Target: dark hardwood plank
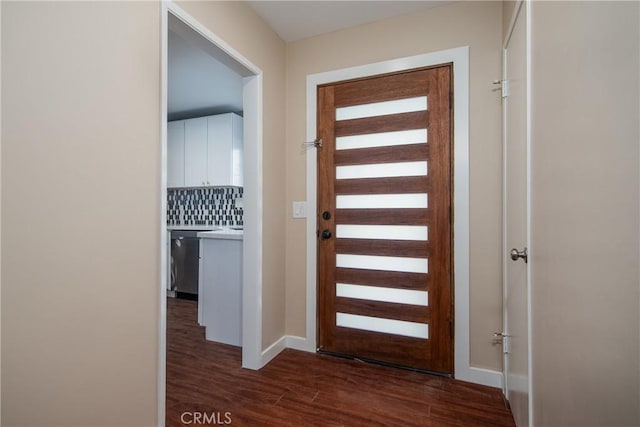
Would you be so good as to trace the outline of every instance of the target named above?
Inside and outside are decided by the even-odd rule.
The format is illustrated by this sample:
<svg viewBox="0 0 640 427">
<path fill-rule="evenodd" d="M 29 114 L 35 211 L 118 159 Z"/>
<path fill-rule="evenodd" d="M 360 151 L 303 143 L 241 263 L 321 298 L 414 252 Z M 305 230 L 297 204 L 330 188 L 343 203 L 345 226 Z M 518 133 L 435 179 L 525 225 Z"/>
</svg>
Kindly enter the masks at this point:
<svg viewBox="0 0 640 427">
<path fill-rule="evenodd" d="M 373 286 L 394 287 L 402 289 L 423 290 L 428 290 L 429 278 L 429 274 L 373 270 L 369 270 L 342 268 L 336 268 L 336 282 L 342 283 Z"/>
<path fill-rule="evenodd" d="M 334 153 L 334 162 L 336 166 L 365 164 L 386 163 L 426 160 L 429 156 L 429 145 L 424 143 L 422 144 L 412 144 L 392 146 L 338 150 Z"/>
<path fill-rule="evenodd" d="M 187 425 L 181 419 L 184 412 L 214 414 L 223 422 L 227 412 L 233 426 L 324 426 L 328 427 L 385 426 L 409 427 L 414 426 L 514 426 L 513 419 L 505 404 L 500 390 L 426 374 L 322 355 L 286 349 L 259 372 L 241 368 L 241 348 L 205 341 L 203 328 L 197 326 L 197 302 L 169 299 L 167 330 L 167 388 L 166 427 L 183 427 Z"/>
<path fill-rule="evenodd" d="M 429 241 L 392 240 L 372 239 L 350 239 L 340 238 L 336 240 L 336 252 L 342 254 L 372 255 L 377 256 L 397 256 L 406 257 L 429 258 Z"/>
<path fill-rule="evenodd" d="M 369 79 L 361 79 L 339 83 L 335 99 L 335 106 L 339 107 L 385 101 L 426 95 L 428 72 L 424 71 L 422 72 L 414 72 L 398 73 L 382 77 L 378 76 L 373 76 Z M 372 91 L 369 82 L 370 79 L 376 79 L 376 90 Z"/>
<path fill-rule="evenodd" d="M 337 297 L 336 300 L 336 310 L 339 312 L 352 314 L 378 317 L 412 322 L 429 323 L 429 307 L 405 304 L 382 302 L 376 301 Z"/>
<path fill-rule="evenodd" d="M 335 216 L 335 224 L 352 224 L 375 225 L 423 225 L 429 222 L 431 215 L 429 209 L 419 208 L 409 208 L 405 209 L 366 209 L 366 213 L 363 209 L 336 209 Z"/>
<path fill-rule="evenodd" d="M 369 194 L 387 194 L 430 193 L 429 177 L 425 176 L 409 176 L 407 177 L 364 178 L 360 179 L 340 179 L 335 181 L 335 194 L 339 195 L 352 194 L 350 195 Z"/>
<path fill-rule="evenodd" d="M 428 128 L 428 111 L 421 111 L 388 115 L 338 121 L 335 124 L 335 137 L 366 134 Z"/>
</svg>

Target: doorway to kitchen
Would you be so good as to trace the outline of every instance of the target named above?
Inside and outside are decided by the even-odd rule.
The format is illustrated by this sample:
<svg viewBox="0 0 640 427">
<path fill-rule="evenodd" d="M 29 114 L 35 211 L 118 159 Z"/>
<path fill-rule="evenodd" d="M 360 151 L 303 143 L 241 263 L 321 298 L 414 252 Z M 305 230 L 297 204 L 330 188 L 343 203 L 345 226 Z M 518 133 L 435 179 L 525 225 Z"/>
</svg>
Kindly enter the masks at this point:
<svg viewBox="0 0 640 427">
<path fill-rule="evenodd" d="M 202 229 L 224 228 L 227 235 L 242 234 L 241 245 L 233 244 L 239 240 L 231 238 L 218 240 L 233 245 L 240 261 L 239 270 L 240 289 L 237 295 L 242 314 L 239 321 L 242 368 L 257 369 L 262 366 L 261 344 L 262 220 L 262 71 L 179 7 L 171 2 L 161 2 L 161 141 L 162 147 L 160 193 L 160 266 L 158 396 L 159 420 L 165 420 L 167 351 L 167 299 L 172 275 L 177 273 L 171 269 L 171 237 L 168 228 L 170 224 L 185 226 L 193 230 Z M 201 61 L 218 63 L 218 69 L 225 72 L 230 86 L 241 93 L 234 108 L 232 93 L 227 104 L 180 107 L 188 113 L 181 117 L 177 109 L 170 108 L 171 89 L 169 85 L 170 46 L 181 45 L 192 52 L 199 51 Z M 209 155 L 212 142 L 221 138 L 227 134 L 226 156 Z M 195 139 L 196 151 L 176 150 L 173 142 L 176 134 L 184 146 L 187 139 Z M 197 205 L 199 197 L 216 206 L 214 211 L 206 211 Z M 187 159 L 193 161 L 195 166 L 188 174 L 185 168 Z M 174 67 L 185 65 L 188 61 L 180 59 Z M 188 294 L 198 293 L 192 289 L 186 289 Z M 199 67 L 196 72 L 211 72 Z M 192 82 L 185 82 L 184 92 Z M 206 302 L 199 298 L 200 308 Z M 201 264 L 198 273 L 202 274 L 203 269 Z M 177 167 L 182 161 L 183 169 Z"/>
</svg>

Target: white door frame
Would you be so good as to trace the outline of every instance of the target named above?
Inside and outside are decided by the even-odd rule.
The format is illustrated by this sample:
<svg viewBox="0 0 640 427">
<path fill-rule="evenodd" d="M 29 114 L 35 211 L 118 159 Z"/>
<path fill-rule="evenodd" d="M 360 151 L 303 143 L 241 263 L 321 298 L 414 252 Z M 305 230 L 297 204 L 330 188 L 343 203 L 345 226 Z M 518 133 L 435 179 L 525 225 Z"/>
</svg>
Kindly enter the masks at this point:
<svg viewBox="0 0 640 427">
<path fill-rule="evenodd" d="M 502 82 L 507 81 L 507 49 L 522 7 L 525 7 L 526 17 L 525 25 L 526 49 L 526 149 L 527 158 L 526 189 L 527 204 L 526 211 L 526 245 L 528 252 L 527 285 L 527 315 L 528 379 L 528 423 L 530 427 L 534 427 L 533 420 L 532 352 L 532 302 L 531 297 L 533 284 L 531 275 L 533 259 L 532 255 L 533 251 L 531 235 L 531 207 L 532 193 L 531 170 L 531 104 L 532 100 L 531 57 L 531 2 L 526 0 L 517 0 L 510 21 L 508 31 L 503 44 L 503 59 Z M 507 147 L 507 127 L 508 123 L 507 110 L 507 102 L 503 102 L 502 110 L 503 124 L 503 241 L 503 259 L 505 259 L 509 250 L 507 239 L 507 220 L 508 216 L 507 197 L 507 168 L 508 164 Z M 503 331 L 508 332 L 507 294 L 508 290 L 507 275 L 507 262 L 503 262 Z M 503 394 L 507 396 L 509 386 L 507 373 L 508 365 L 506 354 L 503 360 Z"/>
<path fill-rule="evenodd" d="M 158 383 L 157 387 L 158 411 L 158 425 L 162 427 L 165 423 L 166 378 L 166 305 L 167 257 L 168 253 L 166 225 L 167 191 L 167 121 L 168 13 L 174 15 L 226 54 L 237 67 L 244 69 L 247 76 L 243 80 L 244 140 L 244 214 L 243 263 L 242 367 L 252 369 L 259 369 L 264 365 L 262 350 L 262 234 L 263 202 L 262 198 L 263 120 L 262 96 L 263 90 L 263 72 L 223 40 L 171 1 L 162 1 L 160 10 L 161 14 L 161 100 L 160 117 L 161 131 L 160 220 L 160 284 L 158 354 Z"/>
<path fill-rule="evenodd" d="M 454 110 L 454 132 L 453 137 L 454 151 L 454 247 L 455 313 L 455 378 L 500 388 L 502 384 L 501 372 L 471 367 L 469 349 L 469 313 L 469 47 L 465 46 L 436 52 L 314 74 L 307 76 L 307 140 L 312 141 L 316 138 L 317 86 L 322 84 L 374 75 L 448 63 L 453 63 Z M 308 351 L 315 351 L 317 343 L 316 333 L 317 315 L 317 242 L 316 235 L 317 187 L 317 154 L 315 149 L 309 149 L 306 156 L 307 182 L 307 253 L 306 266 L 307 270 L 306 285 L 306 338 L 297 338 L 289 341 L 289 346 Z"/>
</svg>

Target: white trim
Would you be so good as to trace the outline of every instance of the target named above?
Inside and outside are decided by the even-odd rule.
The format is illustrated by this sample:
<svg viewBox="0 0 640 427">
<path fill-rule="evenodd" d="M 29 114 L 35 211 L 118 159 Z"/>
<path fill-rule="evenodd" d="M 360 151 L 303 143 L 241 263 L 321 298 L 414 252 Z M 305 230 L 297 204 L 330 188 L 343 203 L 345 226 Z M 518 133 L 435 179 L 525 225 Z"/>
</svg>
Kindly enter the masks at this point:
<svg viewBox="0 0 640 427">
<path fill-rule="evenodd" d="M 0 103 L 0 166 L 1 164 L 1 145 L 2 126 L 1 101 Z M 2 98 L 1 94 L 2 92 L 2 60 L 0 54 L 0 101 Z M 1 222 L 2 214 L 2 198 L 0 193 L 0 240 L 1 242 L 2 226 L 1 228 L 2 220 Z M 0 46 L 2 46 L 1 38 L 2 30 L 1 32 L 2 12 L 2 5 L 0 2 Z M 2 318 L 1 313 L 1 296 L 2 292 L 1 291 L 2 287 L 1 282 L 1 267 L 0 269 L 0 318 Z M 0 366 L 2 366 L 1 359 L 2 350 L 1 327 L 0 329 Z M 2 420 L 2 404 L 0 398 L 0 420 Z M 2 376 L 0 372 L 0 391 L 2 388 Z M 0 247 L 0 260 L 2 259 L 1 252 L 1 244 Z M 0 168 L 0 177 L 1 175 L 1 165 Z M 0 189 L 1 187 L 1 178 L 0 180 Z"/>
<path fill-rule="evenodd" d="M 503 159 L 502 182 L 502 243 L 502 258 L 507 252 L 507 205 L 506 201 L 507 187 L 507 147 L 506 143 L 507 121 L 507 102 L 503 99 L 502 106 L 502 155 Z M 508 324 L 507 298 L 507 265 L 503 260 L 502 265 L 502 311 L 503 317 L 502 332 L 505 332 Z M 502 365 L 503 379 L 502 390 L 505 397 L 508 395 L 508 381 L 507 374 L 509 361 L 507 355 L 504 351 L 504 343 L 503 345 Z M 507 67 L 506 63 L 507 59 L 507 45 L 512 31 L 510 31 L 502 50 L 502 81 L 506 81 Z M 518 4 L 515 8 L 518 9 Z"/>
<path fill-rule="evenodd" d="M 258 369 L 263 366 L 261 353 L 262 344 L 262 252 L 263 184 L 262 180 L 263 174 L 263 136 L 262 132 L 263 126 L 262 92 L 263 88 L 263 77 L 261 73 L 254 77 L 245 77 L 243 81 L 244 131 L 244 224 L 243 251 L 243 277 L 242 364 L 243 368 Z M 253 122 L 254 126 L 247 125 Z"/>
<path fill-rule="evenodd" d="M 454 110 L 454 249 L 455 305 L 455 377 L 462 380 L 498 387 L 502 385 L 502 376 L 499 372 L 470 367 L 469 340 L 469 158 L 469 46 L 442 51 L 320 73 L 307 76 L 307 140 L 316 140 L 316 94 L 317 86 L 326 83 L 453 62 Z M 307 218 L 307 261 L 306 338 L 304 344 L 298 343 L 299 348 L 309 351 L 316 351 L 316 255 L 316 215 L 310 214 Z M 316 191 L 317 169 L 316 163 L 317 157 L 316 150 L 310 149 L 307 153 L 307 205 L 309 213 L 317 211 Z"/>
<path fill-rule="evenodd" d="M 464 378 L 457 376 L 455 378 L 473 383 L 480 384 L 496 388 L 502 388 L 503 380 L 503 373 L 499 371 L 482 368 L 474 367 L 470 367 L 466 370 Z"/>
<path fill-rule="evenodd" d="M 535 264 L 535 260 L 532 255 L 534 251 L 532 244 L 532 232 L 531 228 L 532 216 L 532 108 L 532 28 L 531 24 L 532 20 L 532 5 L 531 1 L 526 1 L 526 58 L 527 64 L 526 68 L 527 80 L 526 84 L 527 100 L 526 139 L 527 161 L 527 246 L 528 250 L 527 291 L 528 351 L 528 415 L 529 427 L 534 427 L 533 412 L 533 402 L 534 397 L 533 390 L 533 375 L 532 370 L 533 362 L 532 329 L 532 289 L 533 285 L 532 271 Z"/>
<path fill-rule="evenodd" d="M 262 352 L 261 357 L 262 362 L 264 366 L 277 356 L 281 352 L 287 347 L 288 338 L 287 336 L 283 336 L 275 342 Z"/>
<path fill-rule="evenodd" d="M 157 397 L 158 401 L 157 410 L 157 422 L 159 427 L 165 427 L 166 405 L 166 351 L 167 307 L 166 303 L 167 293 L 168 268 L 167 257 L 168 256 L 166 223 L 167 177 L 167 104 L 168 82 L 168 12 L 164 5 L 160 8 L 161 18 L 160 44 L 161 48 L 161 72 L 160 133 L 161 138 L 160 175 L 160 222 L 159 226 L 160 240 L 159 256 L 160 260 L 160 282 L 158 332 L 158 348 Z"/>
<path fill-rule="evenodd" d="M 2 77 L 1 79 L 2 71 L 2 65 L 1 54 L 0 56 L 0 101 L 2 98 L 1 94 L 2 92 Z M 1 152 L 1 137 L 2 133 L 1 130 L 2 126 L 1 101 L 0 103 L 0 154 Z M 2 12 L 2 5 L 0 2 L 0 46 L 2 45 L 1 41 L 1 37 L 2 31 L 1 32 Z M 1 203 L 2 198 L 0 196 L 0 235 L 1 237 L 2 211 L 2 201 Z M 1 279 L 2 275 L 0 270 L 0 318 L 2 318 L 1 313 L 1 296 L 2 292 Z M 1 360 L 2 349 L 1 341 L 1 327 L 0 330 L 0 366 L 2 365 Z M 2 404 L 0 398 L 0 421 L 2 418 L 1 414 L 2 412 Z M 2 388 L 2 377 L 0 372 L 0 391 Z M 0 247 L 0 259 L 2 259 L 1 254 L 1 244 Z M 1 164 L 1 153 L 0 155 L 0 166 Z M 0 177 L 1 175 L 1 165 L 0 168 Z M 0 180 L 0 189 L 1 187 L 1 178 Z"/>
<path fill-rule="evenodd" d="M 262 173 L 263 145 L 263 75 L 262 71 L 224 41 L 171 1 L 162 1 L 160 10 L 161 14 L 161 96 L 160 121 L 161 125 L 160 226 L 160 297 L 158 349 L 158 388 L 157 392 L 158 404 L 158 425 L 162 427 L 165 423 L 166 363 L 166 286 L 167 272 L 166 199 L 167 190 L 166 181 L 167 177 L 166 164 L 167 142 L 166 130 L 167 120 L 167 66 L 168 14 L 175 16 L 218 48 L 247 71 L 248 76 L 243 79 L 244 139 L 245 226 L 243 250 L 243 368 L 260 369 L 265 363 L 265 354 L 262 350 L 262 259 L 263 177 Z"/>
<path fill-rule="evenodd" d="M 261 69 L 255 65 L 236 50 L 230 45 L 207 28 L 172 1 L 163 0 L 162 2 L 167 11 L 179 19 L 222 51 L 236 63 L 241 65 L 251 75 L 257 76 L 262 74 Z"/>
<path fill-rule="evenodd" d="M 286 347 L 289 348 L 302 351 L 308 351 L 315 352 L 315 349 L 310 350 L 307 348 L 308 342 L 307 338 L 296 336 L 286 336 Z"/>
</svg>

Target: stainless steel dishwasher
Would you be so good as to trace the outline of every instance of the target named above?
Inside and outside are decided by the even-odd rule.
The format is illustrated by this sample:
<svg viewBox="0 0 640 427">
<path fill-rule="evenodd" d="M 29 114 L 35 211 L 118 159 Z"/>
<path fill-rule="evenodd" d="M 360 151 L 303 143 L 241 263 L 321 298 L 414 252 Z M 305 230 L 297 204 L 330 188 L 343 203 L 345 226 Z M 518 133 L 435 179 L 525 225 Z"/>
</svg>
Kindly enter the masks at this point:
<svg viewBox="0 0 640 427">
<path fill-rule="evenodd" d="M 173 230 L 171 233 L 171 290 L 176 292 L 177 297 L 186 299 L 197 300 L 198 295 L 199 255 L 199 240 L 196 235 L 200 230 Z"/>
</svg>

